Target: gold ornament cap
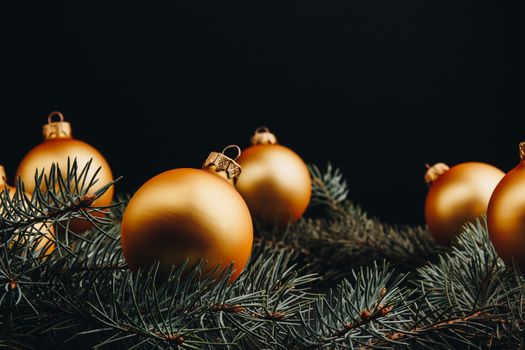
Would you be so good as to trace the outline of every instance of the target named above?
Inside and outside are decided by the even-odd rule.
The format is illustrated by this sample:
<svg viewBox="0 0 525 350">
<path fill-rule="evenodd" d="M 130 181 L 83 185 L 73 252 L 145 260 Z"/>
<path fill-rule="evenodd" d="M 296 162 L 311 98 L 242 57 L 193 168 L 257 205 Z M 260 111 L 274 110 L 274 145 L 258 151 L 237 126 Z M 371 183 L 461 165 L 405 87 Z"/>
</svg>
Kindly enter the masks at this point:
<svg viewBox="0 0 525 350">
<path fill-rule="evenodd" d="M 525 142 L 522 142 L 519 144 L 520 158 L 522 161 L 525 160 Z"/>
<path fill-rule="evenodd" d="M 241 173 L 241 167 L 235 160 L 241 155 L 241 150 L 239 146 L 235 145 L 230 145 L 225 147 L 222 152 L 211 152 L 201 168 L 211 170 L 217 174 L 223 177 L 234 185 L 235 185 Z M 224 154 L 228 149 L 235 149 L 237 153 L 236 157 L 233 159 L 229 157 Z"/>
<path fill-rule="evenodd" d="M 424 177 L 426 183 L 430 186 L 433 182 L 437 180 L 439 176 L 440 176 L 449 170 L 450 170 L 450 167 L 444 163 L 440 162 L 441 163 L 437 163 L 432 166 L 426 164 L 427 169 L 428 169 Z"/>
<path fill-rule="evenodd" d="M 251 141 L 252 145 L 265 144 L 277 144 L 278 142 L 276 136 L 272 133 L 271 133 L 267 127 L 263 126 L 261 126 L 256 129 L 253 136 L 251 137 Z"/>
<path fill-rule="evenodd" d="M 72 138 L 72 130 L 71 126 L 69 122 L 64 121 L 64 117 L 62 113 L 58 111 L 52 111 L 48 116 L 48 123 L 42 127 L 42 131 L 43 137 L 45 141 L 57 138 Z M 53 121 L 53 117 L 59 116 L 59 121 Z"/>
<path fill-rule="evenodd" d="M 7 178 L 5 170 L 3 166 L 1 164 L 0 167 L 0 187 L 6 186 L 8 185 L 7 180 Z"/>
</svg>

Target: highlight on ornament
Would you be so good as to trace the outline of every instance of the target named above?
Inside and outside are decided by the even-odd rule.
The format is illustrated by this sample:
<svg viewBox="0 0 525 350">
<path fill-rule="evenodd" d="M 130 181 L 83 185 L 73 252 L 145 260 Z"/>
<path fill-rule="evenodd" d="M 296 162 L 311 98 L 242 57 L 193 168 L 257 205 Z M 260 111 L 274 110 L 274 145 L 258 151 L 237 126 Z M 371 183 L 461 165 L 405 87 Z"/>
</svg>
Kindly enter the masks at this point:
<svg viewBox="0 0 525 350">
<path fill-rule="evenodd" d="M 425 203 L 425 215 L 426 223 L 436 242 L 442 245 L 450 245 L 456 236 L 461 232 L 464 225 L 475 220 L 486 213 L 490 197 L 494 189 L 505 173 L 499 169 L 489 164 L 478 162 L 465 162 L 449 168 L 445 163 L 438 163 L 431 167 L 427 166 L 428 170 L 425 175 L 425 180 L 429 187 Z"/>
<path fill-rule="evenodd" d="M 295 222 L 303 215 L 309 204 L 311 196 L 311 180 L 308 168 L 300 156 L 289 148 L 279 144 L 275 135 L 266 127 L 258 127 L 251 138 L 252 145 L 244 150 L 238 161 L 243 169 L 243 175 L 239 180 L 236 187 L 246 202 L 254 218 L 265 225 L 282 227 Z"/>
<path fill-rule="evenodd" d="M 514 262 L 525 273 L 525 142 L 521 142 L 519 146 L 520 161 L 517 166 L 506 174 L 496 187 L 490 199 L 487 214 L 488 229 L 490 238 L 497 252 L 505 261 L 510 267 Z"/>
<path fill-rule="evenodd" d="M 89 144 L 74 138 L 71 124 L 65 120 L 62 112 L 54 111 L 47 116 L 47 123 L 42 128 L 43 142 L 32 149 L 25 155 L 17 169 L 16 174 L 25 185 L 25 190 L 31 194 L 35 188 L 35 174 L 37 170 L 47 177 L 54 163 L 61 169 L 67 169 L 69 161 L 75 160 L 79 169 L 83 169 L 90 162 L 87 177 L 97 177 L 97 182 L 90 189 L 93 193 L 114 180 L 110 165 L 101 153 L 95 148 Z M 97 199 L 93 205 L 100 207 L 111 206 L 115 189 L 111 186 L 102 196 Z M 69 227 L 76 232 L 83 232 L 93 226 L 86 220 L 73 220 Z M 102 217 L 106 214 L 100 211 L 97 215 Z"/>
<path fill-rule="evenodd" d="M 210 152 L 201 169 L 181 168 L 169 170 L 155 176 L 142 185 L 129 202 L 122 219 L 121 240 L 123 253 L 130 269 L 135 270 L 159 262 L 161 272 L 167 274 L 172 266 L 187 263 L 191 266 L 202 261 L 206 262 L 207 272 L 214 271 L 219 264 L 224 269 L 233 266 L 231 281 L 235 280 L 243 270 L 250 256 L 253 242 L 253 226 L 249 209 L 241 196 L 235 189 L 234 185 L 241 177 L 241 168 L 236 159 L 240 153 L 240 147 L 232 145 L 227 147 L 221 152 Z M 234 159 L 229 157 L 224 153 L 231 149 L 237 150 L 238 154 Z"/>
</svg>

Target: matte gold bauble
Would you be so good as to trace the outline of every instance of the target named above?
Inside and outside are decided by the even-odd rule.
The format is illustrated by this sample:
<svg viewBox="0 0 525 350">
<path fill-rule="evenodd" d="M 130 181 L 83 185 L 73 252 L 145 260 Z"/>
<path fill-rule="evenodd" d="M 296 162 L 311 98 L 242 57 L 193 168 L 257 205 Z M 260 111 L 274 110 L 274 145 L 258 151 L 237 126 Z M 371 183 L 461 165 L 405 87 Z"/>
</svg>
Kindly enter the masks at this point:
<svg viewBox="0 0 525 350">
<path fill-rule="evenodd" d="M 522 271 L 525 271 L 525 142 L 520 144 L 520 153 L 521 159 L 520 163 L 501 180 L 494 191 L 490 200 L 487 215 L 489 235 L 494 246 L 499 255 L 509 264 L 511 265 L 513 258 Z"/>
<path fill-rule="evenodd" d="M 21 245 L 30 245 L 33 251 L 41 256 L 45 256 L 51 254 L 55 248 L 54 237 L 53 238 L 54 231 L 53 227 L 44 223 L 38 223 L 26 228 L 23 233 L 16 232 L 18 236 L 10 241 L 8 246 L 11 250 L 16 244 Z M 15 187 L 11 186 L 7 183 L 7 179 L 4 168 L 0 164 L 0 196 L 3 196 L 6 190 L 11 200 L 16 199 L 17 191 Z M 0 216 L 6 215 L 2 206 L 0 209 Z"/>
<path fill-rule="evenodd" d="M 258 128 L 252 138 L 252 146 L 244 150 L 238 161 L 243 169 L 243 175 L 237 183 L 237 188 L 245 200 L 253 216 L 264 223 L 275 224 L 282 226 L 296 221 L 303 215 L 309 204 L 311 193 L 311 178 L 307 167 L 301 158 L 294 152 L 288 148 L 278 144 L 274 135 L 265 128 Z"/>
<path fill-rule="evenodd" d="M 43 130 L 44 142 L 32 149 L 23 159 L 18 167 L 17 174 L 25 185 L 25 190 L 30 193 L 34 192 L 35 184 L 35 174 L 37 170 L 42 171 L 43 169 L 48 176 L 52 165 L 57 164 L 64 173 L 66 172 L 69 158 L 71 162 L 76 159 L 79 173 L 90 160 L 92 160 L 87 176 L 88 182 L 100 166 L 101 168 L 97 175 L 98 181 L 89 191 L 93 193 L 113 180 L 111 168 L 105 158 L 92 146 L 82 141 L 72 138 L 71 125 L 63 120 L 63 115 L 59 112 L 52 112 L 48 118 L 48 124 L 44 125 Z M 107 206 L 112 204 L 113 194 L 114 189 L 111 186 L 104 194 L 93 203 L 93 206 Z M 76 219 L 71 221 L 70 228 L 75 232 L 82 232 L 90 228 L 91 224 L 86 220 Z M 58 116 L 61 121 L 55 122 L 51 121 L 54 116 Z"/>
<path fill-rule="evenodd" d="M 201 169 L 181 168 L 164 172 L 147 181 L 133 196 L 125 211 L 122 224 L 122 247 L 124 255 L 130 269 L 134 270 L 157 261 L 161 262 L 161 269 L 165 271 L 173 265 L 183 264 L 187 258 L 190 265 L 202 260 L 207 262 L 207 268 L 212 269 L 220 265 L 225 268 L 234 263 L 234 270 L 231 281 L 236 279 L 245 266 L 250 256 L 253 240 L 253 228 L 250 213 L 244 201 L 234 187 L 234 183 L 239 176 L 241 170 L 237 163 L 222 153 L 212 152 Z"/>
<path fill-rule="evenodd" d="M 449 245 L 457 234 L 461 232 L 462 227 L 466 222 L 471 222 L 486 212 L 490 197 L 495 187 L 505 174 L 497 168 L 491 165 L 479 162 L 467 162 L 449 168 L 444 163 L 439 163 L 429 169 L 425 178 L 431 186 L 426 198 L 425 211 L 426 222 L 437 243 L 444 245 Z"/>
</svg>

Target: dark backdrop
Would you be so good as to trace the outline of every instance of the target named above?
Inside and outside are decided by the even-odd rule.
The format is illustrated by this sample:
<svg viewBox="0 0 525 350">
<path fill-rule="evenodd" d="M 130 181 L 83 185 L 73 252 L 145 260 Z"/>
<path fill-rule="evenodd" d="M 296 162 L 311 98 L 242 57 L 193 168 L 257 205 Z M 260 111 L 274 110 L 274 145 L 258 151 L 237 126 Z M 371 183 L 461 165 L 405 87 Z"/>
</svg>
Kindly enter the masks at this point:
<svg viewBox="0 0 525 350">
<path fill-rule="evenodd" d="M 277 133 L 281 142 L 297 151 L 305 160 L 323 166 L 329 161 L 342 168 L 348 179 L 352 198 L 373 214 L 393 223 L 423 223 L 423 207 L 426 188 L 422 178 L 425 162 L 445 161 L 450 164 L 471 160 L 486 161 L 507 171 L 518 162 L 517 143 L 525 138 L 522 102 L 521 9 L 507 2 L 459 1 L 384 0 L 210 1 L 107 1 L 40 1 L 32 4 L 21 0 L 7 8 L 4 0 L 0 13 L 2 51 L 0 160 L 12 176 L 22 156 L 40 141 L 40 128 L 50 111 L 60 109 L 73 125 L 76 136 L 98 147 L 111 163 L 115 174 L 126 176 L 118 190 L 134 190 L 150 177 L 169 168 L 200 165 L 210 150 L 219 150 L 230 142 L 246 146 L 254 128 L 265 124 Z"/>
</svg>

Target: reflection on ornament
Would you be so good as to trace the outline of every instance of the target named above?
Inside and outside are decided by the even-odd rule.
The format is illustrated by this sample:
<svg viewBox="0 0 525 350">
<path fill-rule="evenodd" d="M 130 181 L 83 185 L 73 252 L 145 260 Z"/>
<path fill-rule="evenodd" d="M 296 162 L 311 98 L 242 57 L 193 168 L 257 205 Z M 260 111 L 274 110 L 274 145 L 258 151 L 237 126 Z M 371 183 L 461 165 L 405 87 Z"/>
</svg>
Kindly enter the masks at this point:
<svg viewBox="0 0 525 350">
<path fill-rule="evenodd" d="M 251 140 L 253 145 L 244 150 L 238 161 L 243 169 L 243 175 L 237 183 L 237 188 L 246 202 L 253 216 L 264 223 L 282 226 L 295 222 L 301 217 L 308 206 L 311 194 L 311 178 L 307 167 L 301 158 L 294 152 L 288 148 L 278 144 L 275 135 L 269 132 L 267 128 L 263 127 L 257 129 Z"/>
<path fill-rule="evenodd" d="M 499 255 L 510 265 L 513 258 L 522 271 L 525 271 L 525 142 L 520 143 L 520 152 L 521 160 L 519 164 L 513 169 L 499 182 L 490 199 L 487 215 L 489 235 L 494 246 Z"/>
<path fill-rule="evenodd" d="M 425 177 L 430 186 L 426 199 L 425 210 L 426 222 L 437 243 L 444 245 L 450 245 L 453 239 L 461 230 L 463 225 L 474 220 L 486 212 L 490 196 L 498 183 L 505 174 L 497 168 L 488 164 L 477 162 L 467 162 L 455 166 L 449 169 L 445 164 L 439 163 L 429 169 Z"/>
<path fill-rule="evenodd" d="M 105 185 L 113 181 L 113 176 L 109 165 L 104 157 L 92 146 L 82 141 L 73 138 L 70 123 L 64 121 L 63 115 L 59 112 L 52 112 L 48 117 L 48 124 L 43 126 L 43 132 L 44 142 L 32 149 L 23 159 L 18 167 L 17 174 L 25 185 L 25 190 L 30 193 L 34 192 L 35 184 L 35 175 L 36 171 L 44 171 L 48 176 L 52 165 L 57 164 L 61 170 L 65 172 L 68 166 L 68 159 L 71 161 L 76 160 L 80 172 L 89 161 L 92 160 L 86 179 L 90 179 L 100 167 L 100 170 L 97 175 L 98 181 L 90 190 L 91 195 Z M 101 207 L 111 205 L 113 197 L 114 190 L 112 186 L 101 196 L 92 205 Z M 90 228 L 91 224 L 84 220 L 76 219 L 72 220 L 70 228 L 76 232 L 81 232 Z M 53 122 L 52 119 L 56 116 L 60 117 L 58 122 Z"/>
<path fill-rule="evenodd" d="M 164 172 L 147 181 L 134 195 L 126 208 L 122 225 L 122 249 L 129 267 L 134 270 L 157 261 L 161 262 L 161 269 L 165 272 L 173 265 L 183 264 L 187 258 L 190 265 L 202 260 L 206 261 L 209 271 L 219 265 L 226 267 L 233 262 L 234 270 L 231 281 L 236 279 L 244 268 L 250 255 L 253 241 L 253 228 L 250 213 L 243 199 L 233 186 L 241 174 L 241 168 L 234 160 L 224 155 L 226 149 L 237 146 L 229 146 L 221 153 L 212 152 L 201 169 L 180 168 Z"/>
</svg>

